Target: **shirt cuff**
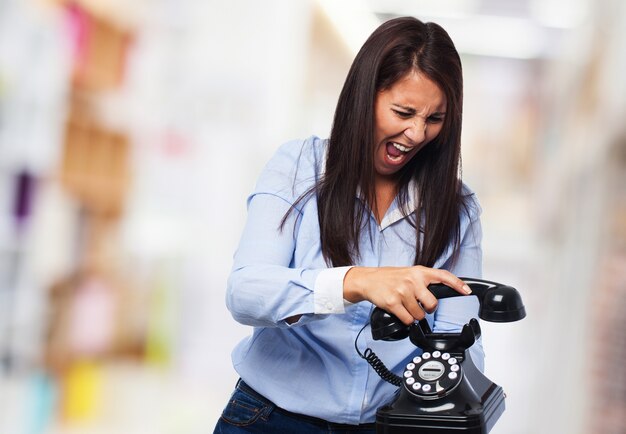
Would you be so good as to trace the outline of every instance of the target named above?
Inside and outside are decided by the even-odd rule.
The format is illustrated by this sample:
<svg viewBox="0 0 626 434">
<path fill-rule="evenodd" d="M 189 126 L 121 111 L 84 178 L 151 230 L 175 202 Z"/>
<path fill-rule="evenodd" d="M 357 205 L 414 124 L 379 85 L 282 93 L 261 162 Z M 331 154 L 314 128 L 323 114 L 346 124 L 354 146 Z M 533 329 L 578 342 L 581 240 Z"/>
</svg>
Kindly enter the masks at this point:
<svg viewBox="0 0 626 434">
<path fill-rule="evenodd" d="M 321 314 L 344 313 L 345 307 L 353 304 L 343 299 L 343 281 L 346 274 L 352 266 L 345 266 L 322 270 L 317 277 L 314 286 L 314 314 Z"/>
</svg>

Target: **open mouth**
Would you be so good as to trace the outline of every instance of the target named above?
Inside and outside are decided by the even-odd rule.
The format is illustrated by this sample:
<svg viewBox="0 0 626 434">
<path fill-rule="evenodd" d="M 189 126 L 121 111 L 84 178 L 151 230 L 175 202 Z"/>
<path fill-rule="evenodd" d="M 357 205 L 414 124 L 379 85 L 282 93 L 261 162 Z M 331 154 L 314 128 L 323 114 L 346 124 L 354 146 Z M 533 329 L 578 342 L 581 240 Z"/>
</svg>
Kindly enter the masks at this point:
<svg viewBox="0 0 626 434">
<path fill-rule="evenodd" d="M 404 158 L 413 148 L 410 148 L 398 143 L 394 142 L 386 142 L 386 148 L 387 156 L 392 162 L 397 163 L 401 162 Z"/>
</svg>

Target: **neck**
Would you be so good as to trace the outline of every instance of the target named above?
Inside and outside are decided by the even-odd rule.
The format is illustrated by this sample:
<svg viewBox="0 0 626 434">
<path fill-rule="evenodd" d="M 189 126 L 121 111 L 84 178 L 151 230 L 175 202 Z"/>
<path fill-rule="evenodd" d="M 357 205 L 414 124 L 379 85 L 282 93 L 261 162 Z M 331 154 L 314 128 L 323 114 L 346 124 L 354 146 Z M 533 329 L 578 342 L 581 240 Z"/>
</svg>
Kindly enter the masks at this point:
<svg viewBox="0 0 626 434">
<path fill-rule="evenodd" d="M 374 183 L 375 194 L 373 210 L 377 221 L 380 224 L 384 216 L 397 194 L 398 186 L 399 184 L 396 178 L 377 176 Z"/>
</svg>

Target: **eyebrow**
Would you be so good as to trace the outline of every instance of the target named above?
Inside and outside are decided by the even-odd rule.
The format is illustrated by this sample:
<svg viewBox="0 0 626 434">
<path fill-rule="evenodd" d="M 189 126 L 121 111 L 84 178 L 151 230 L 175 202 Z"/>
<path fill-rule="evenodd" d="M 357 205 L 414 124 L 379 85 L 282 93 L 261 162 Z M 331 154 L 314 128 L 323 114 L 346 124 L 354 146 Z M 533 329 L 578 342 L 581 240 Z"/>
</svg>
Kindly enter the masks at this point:
<svg viewBox="0 0 626 434">
<path fill-rule="evenodd" d="M 409 113 L 414 114 L 417 112 L 414 108 L 405 106 L 398 104 L 392 103 L 392 106 L 399 108 Z M 431 114 L 430 116 L 443 116 L 447 113 L 444 111 L 439 111 Z"/>
</svg>

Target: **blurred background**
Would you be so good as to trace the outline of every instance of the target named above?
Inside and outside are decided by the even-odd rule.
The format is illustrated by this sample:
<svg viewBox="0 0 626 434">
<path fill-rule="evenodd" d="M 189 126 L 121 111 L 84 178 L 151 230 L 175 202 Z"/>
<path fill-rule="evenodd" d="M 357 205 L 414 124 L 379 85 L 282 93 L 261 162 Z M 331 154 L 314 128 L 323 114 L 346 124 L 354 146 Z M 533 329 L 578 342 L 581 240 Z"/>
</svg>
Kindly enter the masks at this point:
<svg viewBox="0 0 626 434">
<path fill-rule="evenodd" d="M 626 3 L 618 0 L 362 0 L 279 0 L 251 1 L 135 0 L 0 0 L 0 432 L 8 434 L 112 434 L 197 434 L 210 433 L 238 378 L 230 364 L 230 350 L 251 330 L 233 321 L 224 305 L 225 283 L 245 216 L 245 200 L 265 162 L 278 146 L 289 139 L 328 135 L 338 94 L 356 51 L 380 22 L 396 16 L 411 15 L 447 28 L 462 56 L 465 81 L 463 148 L 464 179 L 477 193 L 484 209 L 484 278 L 511 284 L 522 292 L 529 316 L 522 323 L 483 324 L 487 376 L 505 388 L 508 408 L 492 433 L 626 433 L 626 82 Z"/>
</svg>

